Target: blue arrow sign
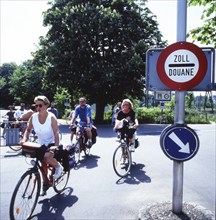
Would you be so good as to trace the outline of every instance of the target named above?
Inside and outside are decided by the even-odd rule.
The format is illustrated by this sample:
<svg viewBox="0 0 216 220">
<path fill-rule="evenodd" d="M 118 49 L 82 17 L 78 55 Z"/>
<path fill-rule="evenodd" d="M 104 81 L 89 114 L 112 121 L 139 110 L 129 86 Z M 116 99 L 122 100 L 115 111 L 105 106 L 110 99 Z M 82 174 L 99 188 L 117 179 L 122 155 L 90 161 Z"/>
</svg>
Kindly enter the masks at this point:
<svg viewBox="0 0 216 220">
<path fill-rule="evenodd" d="M 199 140 L 197 134 L 190 128 L 186 126 L 182 125 L 172 125 L 164 130 L 161 135 L 160 140 L 161 147 L 164 152 L 166 156 L 173 160 L 183 161 L 188 160 L 195 156 L 198 150 L 199 146 Z"/>
</svg>

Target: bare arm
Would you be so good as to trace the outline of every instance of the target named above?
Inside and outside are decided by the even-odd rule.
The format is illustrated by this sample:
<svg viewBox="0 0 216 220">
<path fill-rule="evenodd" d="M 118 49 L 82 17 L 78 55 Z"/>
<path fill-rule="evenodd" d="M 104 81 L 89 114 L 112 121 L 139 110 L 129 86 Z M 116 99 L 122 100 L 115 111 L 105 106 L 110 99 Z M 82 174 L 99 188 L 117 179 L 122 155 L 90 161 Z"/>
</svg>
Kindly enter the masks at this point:
<svg viewBox="0 0 216 220">
<path fill-rule="evenodd" d="M 33 113 L 34 112 L 29 111 L 25 113 L 20 117 L 21 122 L 22 121 L 28 121 L 31 116 Z"/>
<path fill-rule="evenodd" d="M 135 123 L 133 127 L 136 129 L 139 125 L 138 119 L 136 117 L 135 122 Z"/>
<path fill-rule="evenodd" d="M 27 124 L 27 127 L 24 133 L 22 140 L 20 141 L 20 145 L 21 145 L 29 139 L 29 136 L 31 131 L 33 127 L 32 122 L 32 116 L 31 116 Z"/>
</svg>

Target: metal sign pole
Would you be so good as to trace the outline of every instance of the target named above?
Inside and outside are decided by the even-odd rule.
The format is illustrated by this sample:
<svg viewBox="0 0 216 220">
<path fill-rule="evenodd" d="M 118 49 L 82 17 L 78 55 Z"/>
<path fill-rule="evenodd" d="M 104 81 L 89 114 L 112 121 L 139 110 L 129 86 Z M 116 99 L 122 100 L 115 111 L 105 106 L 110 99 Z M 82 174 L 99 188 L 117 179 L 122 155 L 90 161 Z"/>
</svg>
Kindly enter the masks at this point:
<svg viewBox="0 0 216 220">
<path fill-rule="evenodd" d="M 174 160 L 173 165 L 173 196 L 172 211 L 177 214 L 182 212 L 183 190 L 183 170 L 184 166 L 183 162 L 181 162 Z M 186 41 L 186 32 L 187 10 L 187 0 L 178 0 L 177 3 L 177 42 L 182 41 Z M 185 116 L 184 114 L 185 110 L 185 92 L 183 91 L 176 91 L 175 94 L 175 108 L 174 123 L 177 124 L 184 124 L 184 120 Z"/>
</svg>

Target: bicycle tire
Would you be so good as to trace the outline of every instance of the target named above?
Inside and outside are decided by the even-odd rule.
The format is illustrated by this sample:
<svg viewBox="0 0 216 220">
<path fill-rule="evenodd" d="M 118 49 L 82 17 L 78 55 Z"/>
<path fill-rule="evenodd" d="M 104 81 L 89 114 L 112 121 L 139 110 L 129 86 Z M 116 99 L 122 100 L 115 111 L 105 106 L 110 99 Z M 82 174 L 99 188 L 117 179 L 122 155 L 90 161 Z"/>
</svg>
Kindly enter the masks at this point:
<svg viewBox="0 0 216 220">
<path fill-rule="evenodd" d="M 11 201 L 10 204 L 10 219 L 13 220 L 17 220 L 30 219 L 33 213 L 37 203 L 40 194 L 41 184 L 41 178 L 39 172 L 34 170 L 35 169 L 30 169 L 23 174 L 18 182 L 12 195 Z"/>
<path fill-rule="evenodd" d="M 54 181 L 53 187 L 55 192 L 57 193 L 61 193 L 66 187 L 70 176 L 70 168 L 68 171 L 64 171 L 64 172 L 58 179 Z"/>
<path fill-rule="evenodd" d="M 13 146 L 9 146 L 9 148 L 16 152 L 21 150 L 22 148 L 22 146 L 21 146 L 17 144 L 18 145 Z M 22 134 L 19 134 L 19 141 L 22 140 L 23 136 Z"/>
<path fill-rule="evenodd" d="M 90 148 L 88 148 L 85 144 L 85 147 L 83 151 L 84 151 L 85 156 L 89 156 L 90 154 Z"/>
<path fill-rule="evenodd" d="M 129 172 L 131 168 L 132 162 L 131 154 L 127 146 L 119 145 L 115 150 L 113 156 L 113 167 L 116 174 L 120 177 L 125 177 Z"/>
<path fill-rule="evenodd" d="M 75 164 L 77 165 L 79 163 L 80 159 L 81 151 L 79 141 L 76 142 L 74 148 L 75 146 L 75 154 L 74 152 L 75 156 L 74 154 L 75 158 Z"/>
<path fill-rule="evenodd" d="M 19 151 L 23 148 L 22 147 L 18 145 L 16 146 L 10 146 L 8 147 L 14 151 Z"/>
</svg>

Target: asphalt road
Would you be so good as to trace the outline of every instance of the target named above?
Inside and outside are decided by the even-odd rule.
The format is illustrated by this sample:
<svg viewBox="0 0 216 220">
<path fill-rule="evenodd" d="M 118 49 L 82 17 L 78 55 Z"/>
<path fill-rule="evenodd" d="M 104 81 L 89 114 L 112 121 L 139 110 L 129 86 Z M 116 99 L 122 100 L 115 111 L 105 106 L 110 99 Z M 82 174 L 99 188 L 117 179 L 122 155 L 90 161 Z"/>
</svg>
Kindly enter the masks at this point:
<svg viewBox="0 0 216 220">
<path fill-rule="evenodd" d="M 49 189 L 48 194 L 44 197 L 40 197 L 32 219 L 48 220 L 49 219 L 67 220 L 92 219 L 96 220 L 103 219 L 137 219 L 139 210 L 145 205 L 157 202 L 172 201 L 173 179 L 173 161 L 166 157 L 160 147 L 159 143 L 160 133 L 167 125 L 140 125 L 138 132 L 140 146 L 133 154 L 133 159 L 134 163 L 130 173 L 126 178 L 120 179 L 114 172 L 112 165 L 112 156 L 114 151 L 117 146 L 116 135 L 111 126 L 107 125 L 100 125 L 98 128 L 98 134 L 97 143 L 91 148 L 91 155 L 88 159 L 83 157 L 80 166 L 76 169 L 71 171 L 71 174 L 67 189 L 61 194 L 56 194 L 53 189 Z M 198 134 L 200 141 L 200 147 L 198 152 L 193 158 L 188 161 L 184 162 L 183 201 L 197 204 L 206 208 L 215 214 L 215 168 L 216 124 L 208 125 L 189 125 Z M 29 166 L 26 159 L 22 156 L 14 152 L 7 147 L 0 147 L 0 181 L 1 185 L 0 198 L 0 219 L 5 220 L 9 219 L 9 206 L 12 193 L 18 180 L 21 175 Z M 63 134 L 63 138 L 62 142 L 69 143 L 69 130 L 68 125 L 61 125 L 60 128 Z"/>
</svg>

